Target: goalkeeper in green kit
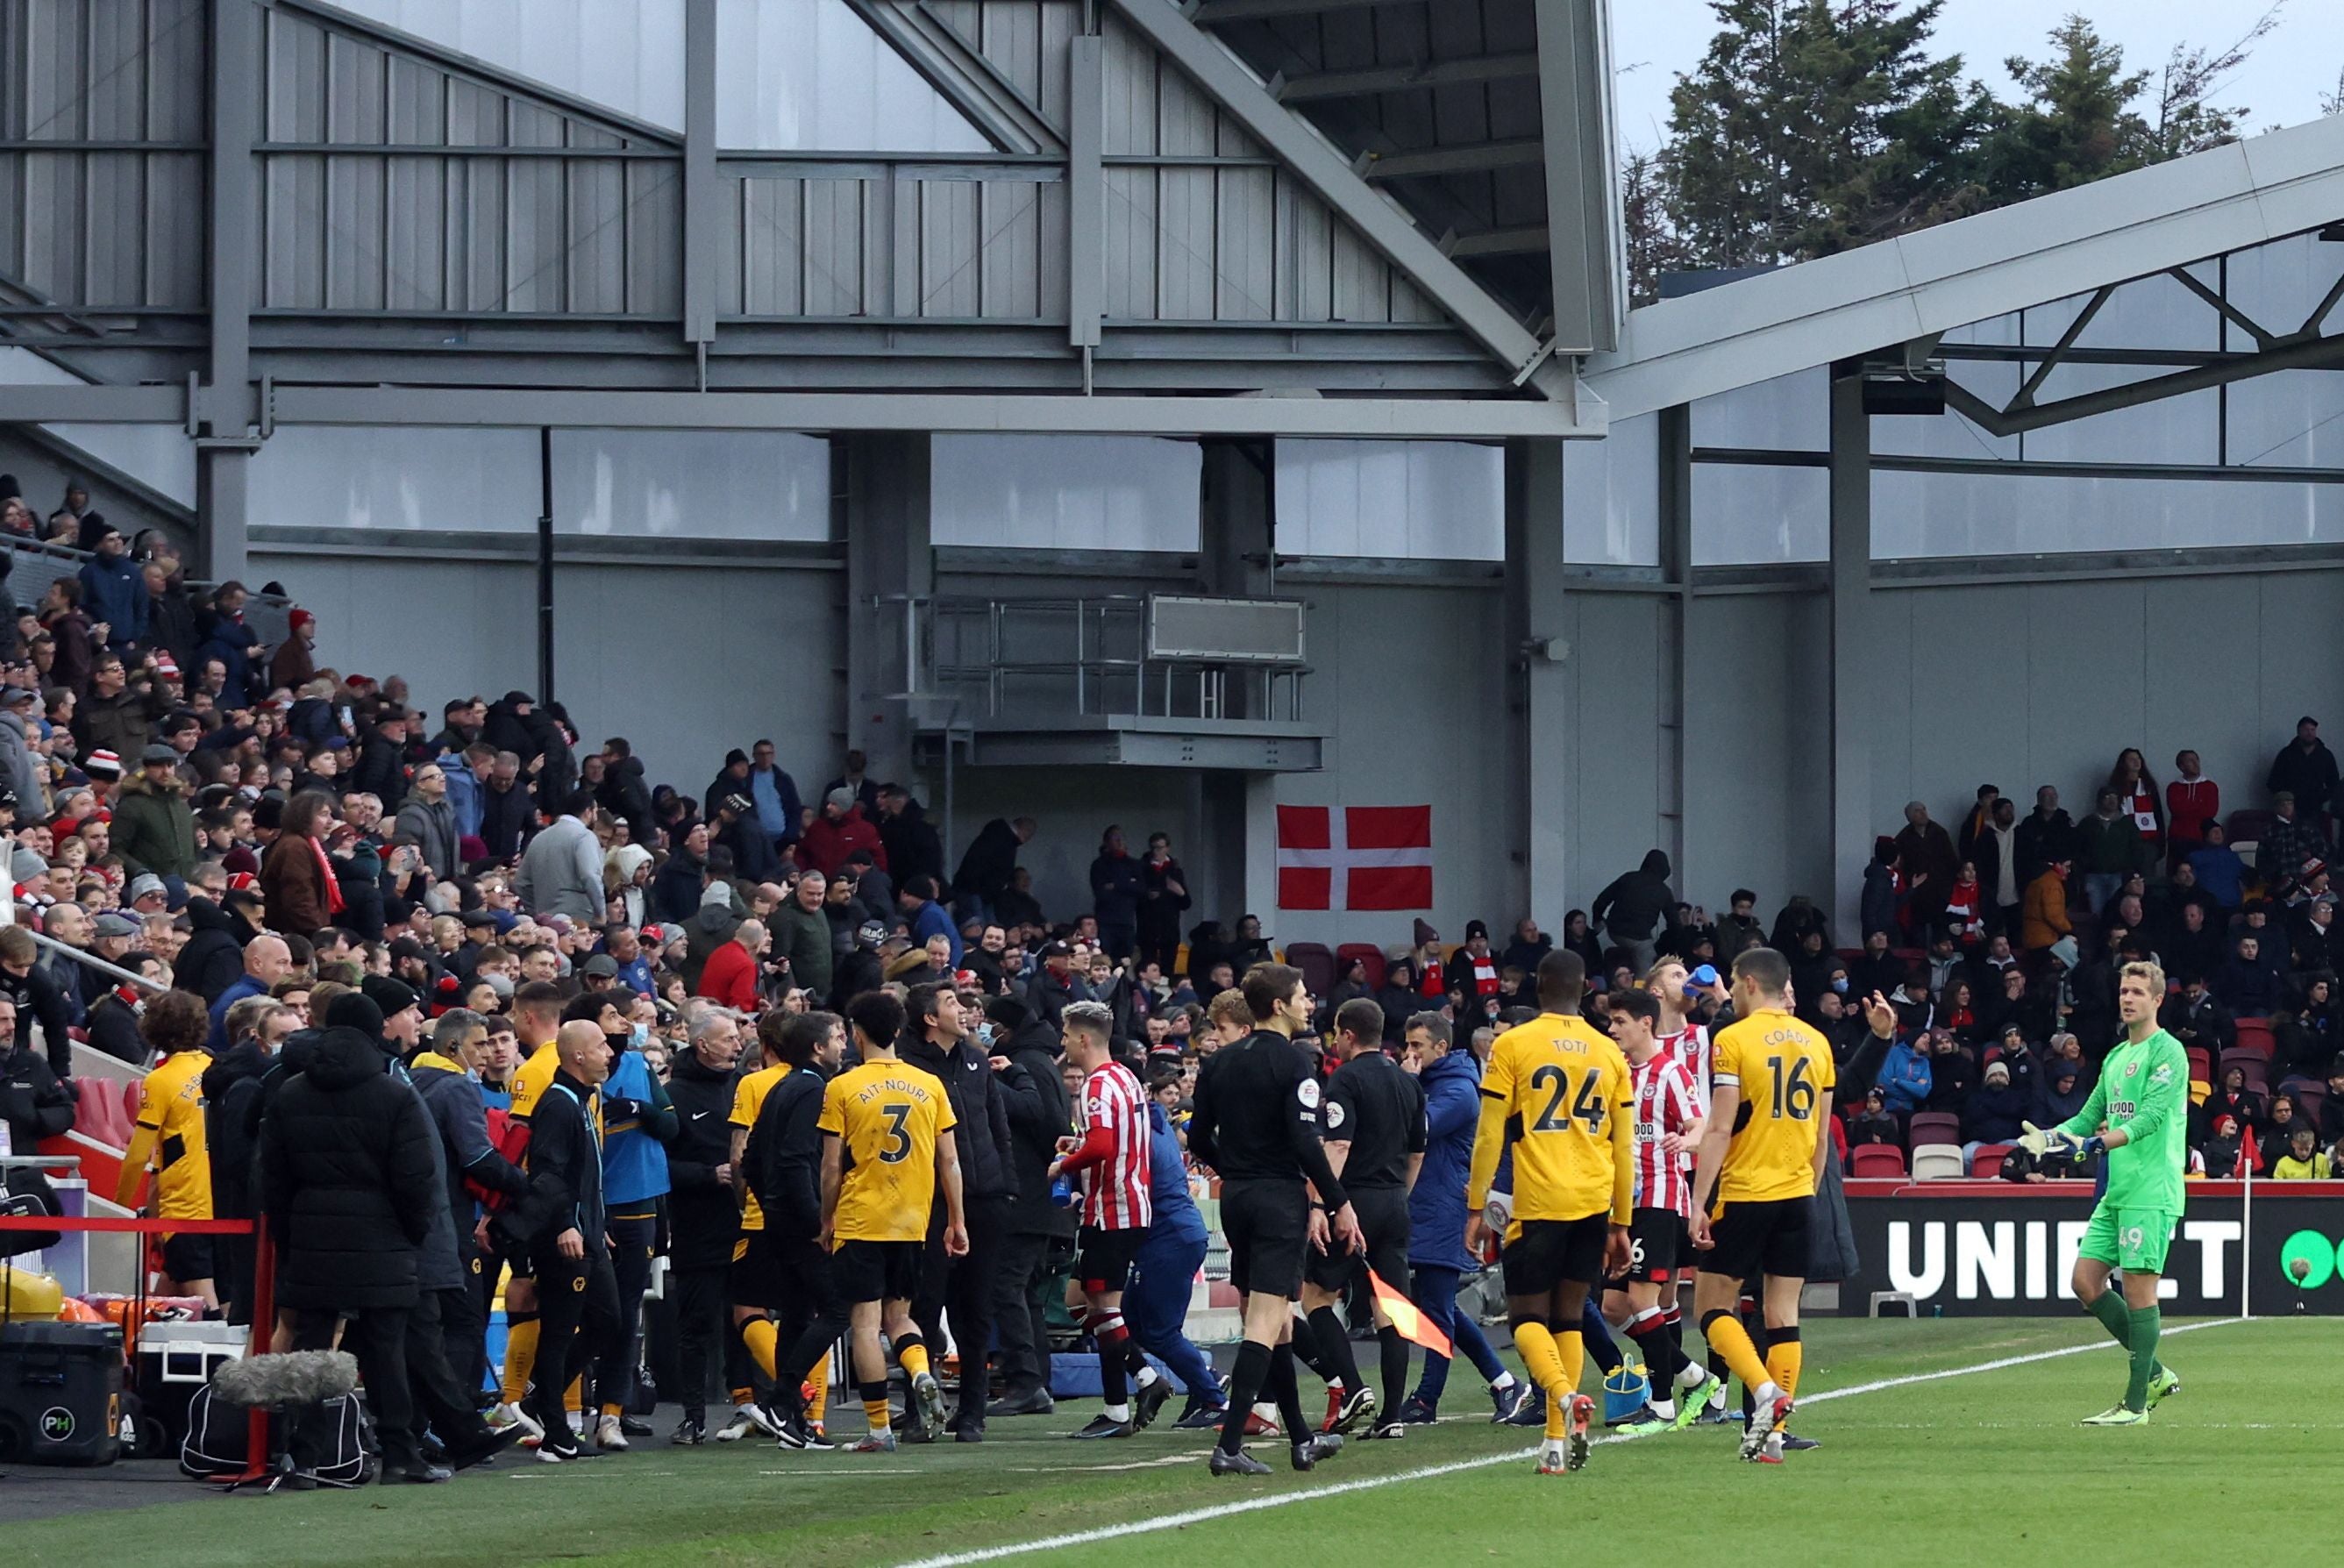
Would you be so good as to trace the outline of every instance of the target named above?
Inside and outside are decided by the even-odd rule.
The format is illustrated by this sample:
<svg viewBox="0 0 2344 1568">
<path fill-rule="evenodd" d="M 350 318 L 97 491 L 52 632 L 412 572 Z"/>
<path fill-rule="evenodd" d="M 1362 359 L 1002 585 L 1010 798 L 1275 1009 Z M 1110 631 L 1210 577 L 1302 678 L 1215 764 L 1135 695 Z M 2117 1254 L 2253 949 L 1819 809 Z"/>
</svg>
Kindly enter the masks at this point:
<svg viewBox="0 0 2344 1568">
<path fill-rule="evenodd" d="M 2107 1056 L 2088 1101 L 2076 1116 L 2049 1130 L 2026 1124 L 2023 1146 L 2037 1157 L 2063 1147 L 2085 1155 L 2106 1151 L 2107 1183 L 2082 1239 L 2072 1281 L 2077 1299 L 2130 1353 L 2130 1376 L 2123 1402 L 2081 1423 L 2089 1426 L 2142 1425 L 2157 1401 L 2180 1389 L 2180 1380 L 2157 1360 L 2161 1327 L 2158 1289 L 2168 1245 L 2184 1208 L 2189 1067 L 2184 1047 L 2157 1025 L 2158 1009 L 2166 995 L 2166 976 L 2157 964 L 2134 961 L 2121 968 L 2117 1000 L 2127 1036 Z M 2110 1289 L 2110 1275 L 2120 1269 L 2122 1293 Z"/>
</svg>

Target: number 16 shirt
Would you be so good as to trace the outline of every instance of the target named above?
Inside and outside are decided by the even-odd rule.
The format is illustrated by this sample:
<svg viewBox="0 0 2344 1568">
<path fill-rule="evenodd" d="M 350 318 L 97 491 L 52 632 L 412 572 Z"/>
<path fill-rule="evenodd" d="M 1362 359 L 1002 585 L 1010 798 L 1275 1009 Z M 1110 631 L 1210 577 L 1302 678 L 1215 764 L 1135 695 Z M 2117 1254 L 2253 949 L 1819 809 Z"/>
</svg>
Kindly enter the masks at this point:
<svg viewBox="0 0 2344 1568">
<path fill-rule="evenodd" d="M 1634 1127 L 1630 1070 L 1616 1043 L 1575 1015 L 1544 1014 L 1502 1033 L 1494 1043 L 1480 1085 L 1481 1112 L 1469 1183 L 1469 1205 L 1481 1209 L 1509 1138 L 1513 1139 L 1513 1216 L 1517 1227 L 1524 1221 L 1579 1219 L 1608 1211 L 1612 1223 L 1626 1227 L 1632 1219 Z"/>
<path fill-rule="evenodd" d="M 924 1070 L 897 1060 L 871 1060 L 833 1077 L 825 1087 L 818 1128 L 844 1141 L 844 1167 L 834 1216 L 834 1235 L 836 1241 L 924 1241 L 935 1195 L 937 1139 L 957 1125 L 944 1083 Z"/>
<path fill-rule="evenodd" d="M 1815 1190 L 1814 1156 L 1818 1128 L 1831 1115 L 1835 1077 L 1832 1049 L 1818 1033 L 1792 1015 L 1774 1009 L 1758 1009 L 1719 1032 L 1715 1040 L 1712 1080 L 1716 1087 L 1735 1086 L 1741 1099 L 1718 1183 L 1718 1201 L 1772 1201 L 1810 1197 Z"/>
</svg>

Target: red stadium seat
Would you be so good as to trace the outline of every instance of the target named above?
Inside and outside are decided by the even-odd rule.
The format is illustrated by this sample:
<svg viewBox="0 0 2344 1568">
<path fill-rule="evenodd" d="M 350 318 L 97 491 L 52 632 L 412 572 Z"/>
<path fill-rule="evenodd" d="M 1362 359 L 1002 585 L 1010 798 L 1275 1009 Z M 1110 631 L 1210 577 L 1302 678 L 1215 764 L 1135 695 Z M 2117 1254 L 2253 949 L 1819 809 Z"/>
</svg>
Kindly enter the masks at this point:
<svg viewBox="0 0 2344 1568">
<path fill-rule="evenodd" d="M 77 1098 L 75 1128 L 88 1137 L 116 1148 L 126 1148 L 135 1128 L 137 1084 L 86 1076 L 75 1080 Z"/>
<path fill-rule="evenodd" d="M 1998 1143 L 1980 1146 L 1972 1156 L 1969 1168 L 1972 1178 L 1982 1179 L 1992 1179 L 1999 1175 L 2003 1161 L 2016 1146 Z"/>
<path fill-rule="evenodd" d="M 1958 1145 L 1963 1141 L 1960 1136 L 1960 1118 L 1955 1114 L 1945 1112 L 1916 1112 L 1912 1116 L 1908 1127 L 1907 1146 L 1914 1148 L 1930 1145 Z"/>
<path fill-rule="evenodd" d="M 1372 944 L 1347 943 L 1339 946 L 1335 950 L 1338 970 L 1350 960 L 1356 958 L 1363 964 L 1366 981 L 1371 993 L 1381 990 L 1384 983 L 1386 960 L 1382 949 Z"/>
<path fill-rule="evenodd" d="M 2272 1028 L 2268 1018 L 2239 1018 L 2236 1022 L 2237 1041 L 2233 1050 L 2252 1050 L 2267 1063 L 2275 1056 L 2275 1041 Z"/>
<path fill-rule="evenodd" d="M 1285 950 L 1288 963 L 1301 971 L 1306 986 L 1313 996 L 1324 997 L 1336 983 L 1338 971 L 1335 953 L 1321 944 L 1308 942 L 1289 943 Z"/>
<path fill-rule="evenodd" d="M 1903 1151 L 1890 1145 L 1864 1145 L 1854 1149 L 1852 1173 L 1854 1178 L 1902 1178 L 1907 1174 Z"/>
</svg>

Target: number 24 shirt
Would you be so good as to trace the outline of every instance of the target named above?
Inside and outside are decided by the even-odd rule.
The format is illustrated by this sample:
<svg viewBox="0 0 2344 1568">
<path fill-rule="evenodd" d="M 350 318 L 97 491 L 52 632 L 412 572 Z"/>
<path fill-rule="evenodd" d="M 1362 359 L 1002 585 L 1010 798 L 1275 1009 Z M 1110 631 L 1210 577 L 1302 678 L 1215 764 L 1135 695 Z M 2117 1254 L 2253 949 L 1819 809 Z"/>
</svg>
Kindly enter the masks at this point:
<svg viewBox="0 0 2344 1568">
<path fill-rule="evenodd" d="M 845 1167 L 834 1220 L 834 1240 L 924 1241 L 935 1196 L 937 1139 L 957 1125 L 943 1082 L 921 1068 L 895 1060 L 873 1060 L 834 1077 L 826 1087 L 817 1128 L 844 1140 Z"/>
<path fill-rule="evenodd" d="M 1633 1119 L 1629 1067 L 1616 1043 L 1578 1017 L 1545 1013 L 1501 1034 L 1494 1043 L 1480 1087 L 1482 1109 L 1469 1182 L 1469 1205 L 1483 1208 L 1505 1144 L 1513 1139 L 1513 1215 L 1516 1225 L 1535 1220 L 1575 1220 L 1608 1211 L 1612 1224 L 1630 1223 L 1633 1175 Z"/>
</svg>

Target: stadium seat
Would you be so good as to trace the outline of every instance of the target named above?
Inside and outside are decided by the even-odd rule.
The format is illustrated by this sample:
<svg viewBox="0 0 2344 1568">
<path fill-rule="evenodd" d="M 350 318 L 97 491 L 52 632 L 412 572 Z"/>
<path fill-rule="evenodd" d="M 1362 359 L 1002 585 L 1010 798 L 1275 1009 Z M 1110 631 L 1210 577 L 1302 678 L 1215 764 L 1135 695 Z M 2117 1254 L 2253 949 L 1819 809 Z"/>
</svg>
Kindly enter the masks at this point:
<svg viewBox="0 0 2344 1568">
<path fill-rule="evenodd" d="M 1960 1136 L 1960 1118 L 1952 1112 L 1914 1112 L 1908 1126 L 1907 1147 L 1915 1150 L 1926 1145 L 1958 1144 L 1962 1141 Z"/>
<path fill-rule="evenodd" d="M 1363 964 L 1366 981 L 1371 993 L 1381 990 L 1384 982 L 1386 963 L 1383 951 L 1373 944 L 1345 943 L 1334 949 L 1338 968 L 1355 957 Z"/>
<path fill-rule="evenodd" d="M 2230 813 L 2227 820 L 2227 833 L 2230 846 L 2251 863 L 2255 857 L 2248 852 L 2258 847 L 2272 818 L 2272 813 L 2258 808 L 2245 808 Z"/>
<path fill-rule="evenodd" d="M 137 1085 L 88 1077 L 75 1079 L 77 1099 L 75 1128 L 84 1135 L 116 1148 L 126 1148 L 135 1127 Z"/>
<path fill-rule="evenodd" d="M 2236 1020 L 2236 1043 L 2232 1049 L 2242 1051 L 2252 1050 L 2267 1063 L 2275 1056 L 2275 1040 L 2272 1027 L 2267 1018 L 2248 1017 Z"/>
<path fill-rule="evenodd" d="M 2193 1082 L 2203 1082 L 2210 1085 L 2212 1081 L 2212 1056 L 2210 1050 L 2201 1047 L 2186 1047 L 2186 1052 Z"/>
<path fill-rule="evenodd" d="M 2247 1047 L 2234 1047 L 2224 1052 L 2219 1064 L 2219 1074 L 2225 1079 L 2232 1067 L 2244 1071 L 2247 1088 L 2258 1095 L 2267 1095 L 2268 1087 L 2268 1060 L 2263 1053 Z"/>
<path fill-rule="evenodd" d="M 1915 1148 L 1912 1155 L 1911 1174 L 1914 1179 L 1923 1181 L 1963 1179 L 1967 1174 L 1959 1148 L 1952 1145 L 1931 1144 Z"/>
<path fill-rule="evenodd" d="M 1302 973 L 1305 985 L 1314 996 L 1323 997 L 1331 990 L 1337 979 L 1337 960 L 1334 952 L 1319 943 L 1297 942 L 1287 945 L 1287 961 Z"/>
<path fill-rule="evenodd" d="M 2016 1146 L 2003 1143 L 1981 1145 L 1971 1156 L 1969 1174 L 1975 1179 L 1990 1179 L 1999 1176 L 2003 1161 Z"/>
<path fill-rule="evenodd" d="M 2292 1091 L 2299 1107 L 2299 1115 L 2309 1117 L 2316 1125 L 2328 1092 L 2324 1083 L 2311 1082 L 2301 1085 Z"/>
<path fill-rule="evenodd" d="M 1907 1174 L 1903 1151 L 1891 1145 L 1863 1145 L 1853 1150 L 1852 1175 L 1855 1178 L 1901 1178 Z"/>
</svg>

